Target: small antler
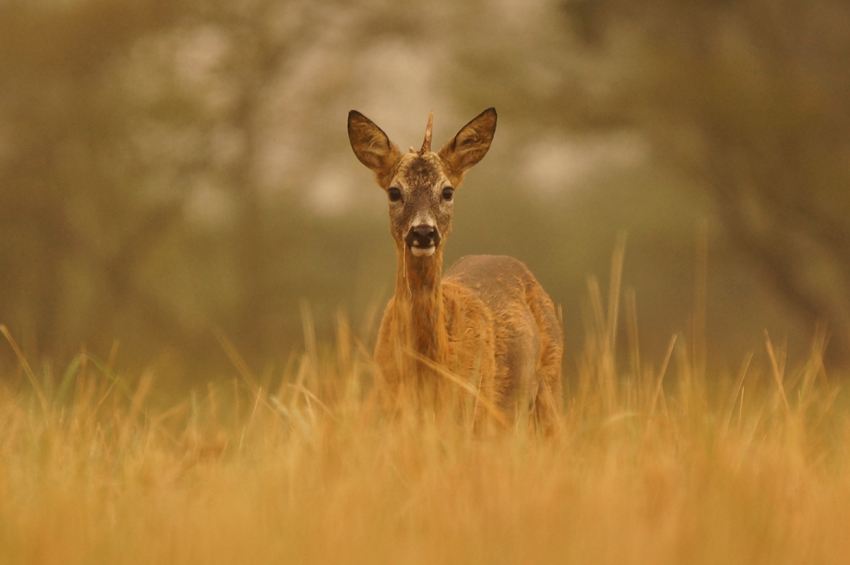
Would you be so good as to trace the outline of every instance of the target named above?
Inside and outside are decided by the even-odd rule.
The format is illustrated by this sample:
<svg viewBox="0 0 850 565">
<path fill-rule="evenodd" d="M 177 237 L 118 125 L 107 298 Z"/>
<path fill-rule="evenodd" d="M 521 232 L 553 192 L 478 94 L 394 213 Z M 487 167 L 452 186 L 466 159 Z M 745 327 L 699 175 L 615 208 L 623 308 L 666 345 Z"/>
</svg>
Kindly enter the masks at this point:
<svg viewBox="0 0 850 565">
<path fill-rule="evenodd" d="M 432 128 L 433 122 L 433 109 L 429 115 L 428 123 L 427 123 L 425 135 L 424 140 L 422 147 L 419 152 L 420 155 L 431 151 Z"/>
</svg>

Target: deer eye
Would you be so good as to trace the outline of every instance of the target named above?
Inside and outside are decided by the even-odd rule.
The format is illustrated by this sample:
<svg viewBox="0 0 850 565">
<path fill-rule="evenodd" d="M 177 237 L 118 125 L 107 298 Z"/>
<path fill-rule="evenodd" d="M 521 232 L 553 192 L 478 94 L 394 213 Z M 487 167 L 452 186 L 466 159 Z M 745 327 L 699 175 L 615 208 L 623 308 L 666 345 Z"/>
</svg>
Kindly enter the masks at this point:
<svg viewBox="0 0 850 565">
<path fill-rule="evenodd" d="M 401 191 L 398 188 L 392 187 L 388 189 L 388 196 L 390 201 L 395 202 L 400 201 L 402 197 Z"/>
<path fill-rule="evenodd" d="M 451 187 L 445 187 L 442 192 L 442 196 L 443 200 L 448 201 L 452 201 L 454 189 Z"/>
</svg>

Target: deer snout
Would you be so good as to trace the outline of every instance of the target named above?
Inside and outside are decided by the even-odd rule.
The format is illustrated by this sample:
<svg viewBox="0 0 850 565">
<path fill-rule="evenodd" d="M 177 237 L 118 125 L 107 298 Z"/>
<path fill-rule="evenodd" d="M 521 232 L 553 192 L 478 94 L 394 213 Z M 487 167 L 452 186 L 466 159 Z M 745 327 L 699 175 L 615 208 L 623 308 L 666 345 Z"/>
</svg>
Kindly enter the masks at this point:
<svg viewBox="0 0 850 565">
<path fill-rule="evenodd" d="M 415 256 L 424 256 L 433 254 L 436 247 L 440 242 L 440 234 L 436 227 L 431 225 L 424 224 L 413 226 L 408 233 L 405 239 L 406 244 L 411 250 Z"/>
</svg>

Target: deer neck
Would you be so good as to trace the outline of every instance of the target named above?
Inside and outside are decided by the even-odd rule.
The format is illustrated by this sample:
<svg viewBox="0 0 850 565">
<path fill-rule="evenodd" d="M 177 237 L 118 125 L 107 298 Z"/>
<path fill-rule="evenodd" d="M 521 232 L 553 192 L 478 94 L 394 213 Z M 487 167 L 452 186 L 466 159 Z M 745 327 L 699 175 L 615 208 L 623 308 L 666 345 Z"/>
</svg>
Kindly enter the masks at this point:
<svg viewBox="0 0 850 565">
<path fill-rule="evenodd" d="M 408 337 L 410 345 L 417 353 L 438 363 L 444 363 L 448 338 L 446 328 L 441 286 L 442 258 L 442 249 L 438 248 L 432 257 L 422 258 L 414 257 L 404 245 L 398 252 L 398 261 L 395 297 L 397 307 L 401 307 L 400 320 L 403 326 L 402 333 Z"/>
</svg>

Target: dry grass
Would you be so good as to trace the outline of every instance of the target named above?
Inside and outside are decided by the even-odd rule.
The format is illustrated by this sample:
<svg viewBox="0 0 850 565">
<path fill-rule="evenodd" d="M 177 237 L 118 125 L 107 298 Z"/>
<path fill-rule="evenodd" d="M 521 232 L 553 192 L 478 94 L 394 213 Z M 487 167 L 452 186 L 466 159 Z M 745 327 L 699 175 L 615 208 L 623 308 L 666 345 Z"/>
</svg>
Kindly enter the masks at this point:
<svg viewBox="0 0 850 565">
<path fill-rule="evenodd" d="M 485 441 L 458 427 L 403 420 L 385 421 L 370 395 L 371 365 L 342 324 L 335 350 L 320 354 L 311 338 L 299 363 L 268 391 L 262 380 L 251 374 L 224 336 L 220 336 L 242 376 L 229 385 L 213 385 L 166 409 L 150 397 L 155 374 L 144 374 L 131 385 L 82 353 L 60 379 L 36 374 L 25 364 L 0 387 L 0 563 L 19 563 L 535 563 L 850 563 L 850 429 L 847 410 L 836 406 L 837 388 L 830 385 L 820 361 L 823 340 L 816 340 L 810 360 L 797 370 L 786 370 L 783 356 L 767 341 L 768 362 L 763 371 L 745 362 L 738 375 L 704 377 L 698 352 L 678 339 L 653 367 L 641 362 L 633 345 L 629 370 L 618 370 L 614 357 L 617 312 L 604 312 L 597 293 L 590 308 L 591 328 L 580 370 L 570 381 L 562 434 L 554 439 L 539 438 L 526 429 Z M 625 332 L 636 341 L 636 325 Z"/>
</svg>

